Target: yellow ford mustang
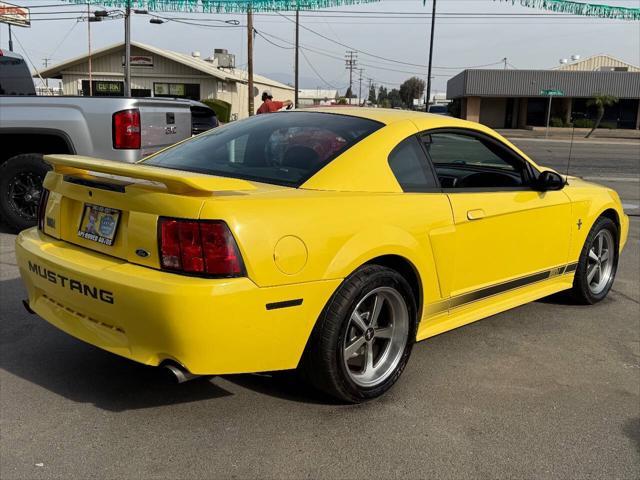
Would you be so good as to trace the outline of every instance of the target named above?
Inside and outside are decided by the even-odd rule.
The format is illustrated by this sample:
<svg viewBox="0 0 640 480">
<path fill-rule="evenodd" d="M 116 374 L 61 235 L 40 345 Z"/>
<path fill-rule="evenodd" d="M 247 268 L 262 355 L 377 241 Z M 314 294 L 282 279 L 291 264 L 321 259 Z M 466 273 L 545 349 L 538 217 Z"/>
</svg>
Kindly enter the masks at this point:
<svg viewBox="0 0 640 480">
<path fill-rule="evenodd" d="M 224 374 L 299 369 L 312 385 L 342 400 L 356 402 L 375 397 L 389 389 L 404 371 L 413 343 L 561 290 L 570 290 L 578 301 L 592 304 L 606 297 L 614 279 L 619 255 L 628 235 L 628 222 L 615 191 L 539 167 L 512 144 L 485 126 L 451 118 L 403 111 L 348 108 L 275 113 L 231 124 L 164 150 L 135 165 L 71 156 L 46 156 L 53 169 L 45 180 L 38 227 L 22 232 L 17 239 L 18 262 L 29 295 L 27 307 L 63 331 L 106 350 L 148 365 L 170 365 L 186 374 Z"/>
</svg>

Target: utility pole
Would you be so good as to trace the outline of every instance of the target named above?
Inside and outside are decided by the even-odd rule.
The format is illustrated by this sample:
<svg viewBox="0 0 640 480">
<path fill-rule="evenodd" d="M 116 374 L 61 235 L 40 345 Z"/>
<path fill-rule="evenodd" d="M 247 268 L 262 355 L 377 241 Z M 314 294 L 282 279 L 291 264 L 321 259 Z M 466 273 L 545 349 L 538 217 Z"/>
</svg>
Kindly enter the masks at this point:
<svg viewBox="0 0 640 480">
<path fill-rule="evenodd" d="M 296 10 L 296 17 L 295 40 L 295 91 L 294 104 L 295 108 L 299 108 L 299 7 Z"/>
<path fill-rule="evenodd" d="M 349 90 L 350 94 L 349 99 L 349 105 L 352 101 L 351 97 L 353 96 L 352 88 L 353 86 L 353 72 L 356 68 L 357 64 L 357 51 L 347 50 L 345 57 L 346 66 L 346 70 L 349 70 Z"/>
<path fill-rule="evenodd" d="M 507 68 L 508 63 L 508 59 L 506 56 L 504 59 L 503 57 L 504 66 L 504 70 L 508 69 Z"/>
<path fill-rule="evenodd" d="M 359 106 L 362 106 L 362 87 L 363 73 L 364 69 L 360 68 L 359 71 L 359 93 L 358 98 Z"/>
<path fill-rule="evenodd" d="M 87 16 L 88 34 L 88 71 L 89 97 L 93 96 L 92 83 L 92 67 L 91 44 L 91 19 L 90 4 L 91 3 L 87 2 L 87 12 L 88 18 Z"/>
<path fill-rule="evenodd" d="M 431 24 L 430 41 L 429 55 L 428 72 L 427 86 L 426 99 L 425 111 L 428 111 L 431 94 L 432 78 L 431 80 L 432 72 L 433 46 L 434 42 L 434 34 L 436 14 L 436 0 L 432 0 L 433 4 Z"/>
<path fill-rule="evenodd" d="M 369 99 L 369 97 L 371 90 L 374 86 L 374 79 L 372 78 L 368 78 L 368 82 L 369 84 L 367 94 L 367 102 Z M 371 102 L 374 103 L 376 102 Z"/>
<path fill-rule="evenodd" d="M 125 75 L 124 87 L 125 87 L 124 95 L 127 97 L 131 97 L 131 68 L 130 64 L 131 48 L 131 5 L 130 7 L 131 0 L 127 0 L 127 3 L 125 9 L 125 63 L 124 67 Z"/>
<path fill-rule="evenodd" d="M 12 27 L 10 23 L 8 24 L 8 28 L 9 44 L 8 42 L 9 47 L 9 51 L 13 52 L 13 46 L 12 31 Z"/>
<path fill-rule="evenodd" d="M 50 58 L 43 58 L 43 65 L 45 69 L 48 67 Z M 48 90 L 48 78 L 46 78 L 45 81 L 45 85 L 47 88 Z"/>
<path fill-rule="evenodd" d="M 253 88 L 254 90 L 253 73 L 253 16 L 251 4 L 249 4 L 247 12 L 247 43 L 248 79 L 248 116 L 254 116 L 254 95 Z"/>
</svg>

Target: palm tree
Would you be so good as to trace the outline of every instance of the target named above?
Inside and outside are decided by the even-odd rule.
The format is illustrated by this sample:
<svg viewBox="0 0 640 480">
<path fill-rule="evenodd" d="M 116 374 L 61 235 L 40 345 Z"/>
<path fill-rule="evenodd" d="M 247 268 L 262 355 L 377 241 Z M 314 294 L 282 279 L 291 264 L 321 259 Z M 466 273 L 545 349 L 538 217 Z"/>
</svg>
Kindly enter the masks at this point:
<svg viewBox="0 0 640 480">
<path fill-rule="evenodd" d="M 591 131 L 587 134 L 585 138 L 589 138 L 598 127 L 599 127 L 605 112 L 605 108 L 613 105 L 617 103 L 619 99 L 617 97 L 599 93 L 596 93 L 594 97 L 587 102 L 587 106 L 591 107 L 595 106 L 597 110 L 597 117 L 594 125 Z"/>
</svg>

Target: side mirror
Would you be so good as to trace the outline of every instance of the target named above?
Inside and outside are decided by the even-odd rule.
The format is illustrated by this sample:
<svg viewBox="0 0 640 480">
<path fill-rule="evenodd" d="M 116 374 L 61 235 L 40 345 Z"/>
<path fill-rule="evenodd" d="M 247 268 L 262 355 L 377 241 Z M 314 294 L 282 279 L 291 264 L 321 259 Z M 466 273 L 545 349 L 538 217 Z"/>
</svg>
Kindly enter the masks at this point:
<svg viewBox="0 0 640 480">
<path fill-rule="evenodd" d="M 565 180 L 562 176 L 555 172 L 548 170 L 542 172 L 539 176 L 535 183 L 536 185 L 536 190 L 544 192 L 545 191 L 562 190 L 566 184 Z"/>
</svg>

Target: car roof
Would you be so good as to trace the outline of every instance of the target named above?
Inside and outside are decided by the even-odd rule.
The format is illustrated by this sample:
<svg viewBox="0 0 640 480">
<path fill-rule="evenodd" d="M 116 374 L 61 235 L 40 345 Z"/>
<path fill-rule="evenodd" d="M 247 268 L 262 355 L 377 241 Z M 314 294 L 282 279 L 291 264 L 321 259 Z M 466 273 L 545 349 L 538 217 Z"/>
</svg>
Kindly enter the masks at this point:
<svg viewBox="0 0 640 480">
<path fill-rule="evenodd" d="M 457 127 L 470 127 L 469 122 L 462 120 L 456 118 L 416 111 L 380 108 L 356 107 L 348 107 L 336 106 L 334 107 L 326 107 L 305 109 L 297 111 L 307 111 L 346 115 L 374 120 L 387 125 L 402 121 L 411 120 L 418 121 L 422 124 L 428 123 L 428 128 Z"/>
</svg>

